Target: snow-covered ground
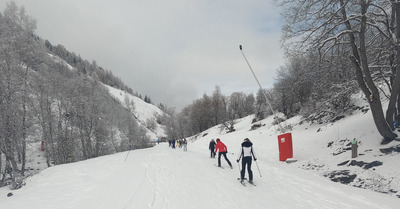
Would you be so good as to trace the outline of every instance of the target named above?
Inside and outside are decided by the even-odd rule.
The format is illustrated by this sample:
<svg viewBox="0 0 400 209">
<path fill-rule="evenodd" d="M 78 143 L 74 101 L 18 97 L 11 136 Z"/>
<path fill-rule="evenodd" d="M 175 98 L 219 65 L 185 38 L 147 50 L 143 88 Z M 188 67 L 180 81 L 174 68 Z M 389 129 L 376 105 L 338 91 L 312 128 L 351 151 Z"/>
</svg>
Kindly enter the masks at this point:
<svg viewBox="0 0 400 209">
<path fill-rule="evenodd" d="M 299 161 L 289 164 L 279 161 L 277 127 L 271 125 L 273 119 L 269 118 L 261 122 L 263 126 L 250 132 L 252 116 L 244 118 L 235 125 L 236 131 L 228 134 L 215 127 L 189 139 L 188 151 L 184 152 L 181 148 L 172 149 L 164 142 L 152 148 L 121 153 L 75 163 L 51 167 L 32 177 L 28 178 L 24 187 L 13 192 L 6 188 L 0 188 L 0 208 L 14 209 L 55 209 L 63 209 L 72 208 L 76 209 L 129 208 L 177 209 L 184 208 L 224 208 L 228 209 L 243 208 L 303 208 L 307 209 L 336 208 L 340 209 L 355 208 L 392 208 L 399 208 L 400 198 L 398 198 L 400 166 L 398 153 L 382 154 L 380 148 L 398 146 L 400 142 L 396 141 L 384 146 L 380 145 L 380 138 L 371 121 L 370 112 L 364 114 L 360 111 L 333 124 L 320 125 L 298 124 L 300 120 L 298 117 L 286 121 L 286 125 L 292 124 L 294 158 Z M 241 143 L 246 136 L 252 140 L 258 158 L 257 163 L 252 165 L 256 186 L 248 185 L 244 187 L 236 180 L 239 176 L 239 166 L 236 160 Z M 351 153 L 342 149 L 354 137 L 360 141 L 359 151 L 361 155 L 354 160 L 366 162 L 381 161 L 382 165 L 368 169 L 348 165 L 338 166 L 338 164 L 351 159 Z M 216 167 L 217 160 L 210 158 L 208 148 L 209 140 L 219 138 L 228 146 L 228 157 L 233 165 L 233 169 L 228 168 L 226 161 L 221 158 L 223 169 Z M 347 170 L 357 175 L 354 186 L 361 183 L 372 186 L 368 189 L 363 189 L 334 182 L 322 175 L 336 170 Z M 389 195 L 373 191 L 371 189 L 386 191 L 392 190 Z M 6 197 L 11 192 L 14 196 Z"/>
</svg>

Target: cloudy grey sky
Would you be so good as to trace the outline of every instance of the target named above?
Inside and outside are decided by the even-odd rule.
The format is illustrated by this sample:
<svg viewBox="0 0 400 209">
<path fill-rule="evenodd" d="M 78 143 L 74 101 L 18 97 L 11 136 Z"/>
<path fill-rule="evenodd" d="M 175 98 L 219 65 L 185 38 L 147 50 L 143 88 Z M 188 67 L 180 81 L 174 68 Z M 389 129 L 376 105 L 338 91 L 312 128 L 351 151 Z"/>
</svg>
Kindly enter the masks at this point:
<svg viewBox="0 0 400 209">
<path fill-rule="evenodd" d="M 67 0 L 14 0 L 20 6 L 24 6 L 28 14 L 37 20 L 37 34 L 54 45 L 61 44 L 71 51 L 90 61 L 95 60 L 99 66 L 110 70 L 136 92 L 150 96 L 154 103 L 162 103 L 179 109 L 190 104 L 205 93 L 211 95 L 216 85 L 220 86 L 223 94 L 228 95 L 234 92 L 256 93 L 259 88 L 239 50 L 239 45 L 243 45 L 244 52 L 264 88 L 272 87 L 277 69 L 283 65 L 283 53 L 280 47 L 280 20 L 279 9 L 273 5 L 272 0 Z M 2 12 L 8 0 L 0 0 L 0 8 Z"/>
</svg>

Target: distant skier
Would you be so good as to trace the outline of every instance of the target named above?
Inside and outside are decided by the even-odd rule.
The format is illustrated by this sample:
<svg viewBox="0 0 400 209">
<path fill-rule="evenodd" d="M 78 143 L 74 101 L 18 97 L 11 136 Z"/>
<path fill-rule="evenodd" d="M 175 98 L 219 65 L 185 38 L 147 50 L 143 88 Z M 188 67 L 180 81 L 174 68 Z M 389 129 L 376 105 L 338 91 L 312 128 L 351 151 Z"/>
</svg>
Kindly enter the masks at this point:
<svg viewBox="0 0 400 209">
<path fill-rule="evenodd" d="M 228 151 L 227 152 L 227 148 L 225 144 L 221 142 L 219 138 L 215 140 L 217 141 L 216 147 L 214 153 L 219 152 L 218 159 L 218 167 L 221 167 L 221 155 L 223 155 L 225 159 L 228 163 L 232 170 L 233 168 L 231 162 L 229 160 L 226 155 Z"/>
<path fill-rule="evenodd" d="M 209 157 L 214 158 L 215 158 L 215 152 L 214 152 L 216 144 L 214 139 L 212 139 L 209 144 L 209 149 L 211 152 L 211 156 Z"/>
<path fill-rule="evenodd" d="M 251 141 L 250 141 L 247 137 L 241 145 L 241 148 L 239 157 L 238 158 L 237 160 L 238 164 L 241 158 L 242 158 L 241 180 L 242 181 L 244 180 L 245 174 L 245 168 L 247 164 L 247 168 L 249 177 L 249 182 L 252 183 L 253 183 L 253 174 L 251 169 L 252 159 L 253 156 L 255 162 L 257 159 L 254 152 L 252 145 L 253 145 Z"/>
<path fill-rule="evenodd" d="M 174 138 L 172 141 L 172 149 L 175 149 L 175 145 L 176 141 Z"/>
<path fill-rule="evenodd" d="M 183 143 L 183 151 L 187 151 L 187 141 L 185 138 L 182 143 Z"/>
</svg>

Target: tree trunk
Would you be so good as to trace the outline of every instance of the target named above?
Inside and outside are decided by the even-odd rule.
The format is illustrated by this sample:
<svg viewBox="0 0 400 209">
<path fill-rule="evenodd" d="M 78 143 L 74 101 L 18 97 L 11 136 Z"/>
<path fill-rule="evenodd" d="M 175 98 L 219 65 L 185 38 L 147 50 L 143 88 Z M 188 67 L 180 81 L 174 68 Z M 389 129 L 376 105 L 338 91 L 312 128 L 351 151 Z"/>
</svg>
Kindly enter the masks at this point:
<svg viewBox="0 0 400 209">
<path fill-rule="evenodd" d="M 22 154 L 22 159 L 21 174 L 24 175 L 25 168 L 26 164 L 26 115 L 27 113 L 26 106 L 24 103 L 23 107 L 23 111 L 24 111 L 23 115 L 22 129 L 23 127 L 22 134 L 22 151 L 21 156 Z"/>
<path fill-rule="evenodd" d="M 353 54 L 350 58 L 354 67 L 355 67 L 357 81 L 364 94 L 369 102 L 374 121 L 379 133 L 384 137 L 384 142 L 389 141 L 389 142 L 395 139 L 397 135 L 393 133 L 390 127 L 387 123 L 384 116 L 381 102 L 378 88 L 376 86 L 371 76 L 369 68 L 368 63 L 367 53 L 365 44 L 366 22 L 366 16 L 365 16 L 368 6 L 365 1 L 361 1 L 361 18 L 359 36 L 359 47 L 357 47 L 356 40 L 353 33 L 349 33 L 350 43 L 352 47 L 352 54 Z M 341 11 L 344 19 L 348 20 L 345 9 L 343 0 L 341 0 L 342 7 Z M 348 30 L 352 30 L 352 27 L 349 21 L 346 21 L 345 24 Z"/>
<path fill-rule="evenodd" d="M 26 141 L 27 123 L 26 125 L 27 110 L 26 106 L 27 100 L 27 92 L 28 84 L 27 86 L 28 72 L 29 68 L 27 67 L 26 66 L 24 85 L 23 102 L 22 107 L 23 111 L 22 126 L 22 151 L 21 156 L 22 154 L 22 159 L 21 174 L 24 175 L 26 163 Z"/>
<path fill-rule="evenodd" d="M 395 77 L 392 87 L 392 90 L 391 95 L 389 101 L 388 107 L 386 113 L 386 120 L 388 125 L 394 130 L 393 122 L 396 118 L 396 111 L 397 113 L 396 107 L 396 103 L 398 104 L 399 99 L 398 96 L 400 92 L 400 76 L 396 74 Z M 396 72 L 400 72 L 400 63 L 398 63 L 396 68 L 397 68 Z M 398 56 L 400 60 L 400 54 Z M 400 50 L 397 52 L 400 53 Z"/>
<path fill-rule="evenodd" d="M 382 108 L 382 105 L 380 99 L 378 98 L 373 97 L 373 100 L 371 101 L 370 102 L 371 111 L 373 116 L 374 121 L 379 133 L 384 137 L 384 139 L 383 143 L 385 143 L 389 142 L 393 140 L 397 137 L 397 135 L 393 133 L 392 128 L 391 130 L 390 126 L 385 119 Z"/>
<path fill-rule="evenodd" d="M 400 115 L 400 91 L 399 94 L 397 98 L 397 108 L 396 119 L 399 123 L 400 117 L 399 118 Z"/>
<path fill-rule="evenodd" d="M 0 150 L 0 177 L 2 173 L 2 153 Z M 0 179 L 0 187 L 2 187 L 4 183 L 4 179 L 2 179 L 4 178 Z"/>
<path fill-rule="evenodd" d="M 386 113 L 386 120 L 389 126 L 394 130 L 395 126 L 394 128 L 393 122 L 396 118 L 397 113 L 396 106 L 396 102 L 399 106 L 398 100 L 399 101 L 398 97 L 400 92 L 400 76 L 396 74 L 398 73 L 396 72 L 400 72 L 400 48 L 397 44 L 396 46 L 395 44 L 396 58 L 394 62 L 395 68 L 393 72 L 393 78 L 394 76 L 393 82 L 391 85 L 392 89 L 391 94 L 389 101 L 388 107 Z M 393 9 L 391 10 L 395 12 L 396 24 L 396 39 L 399 40 L 400 38 L 400 7 L 399 3 L 393 3 L 392 6 Z"/>
</svg>

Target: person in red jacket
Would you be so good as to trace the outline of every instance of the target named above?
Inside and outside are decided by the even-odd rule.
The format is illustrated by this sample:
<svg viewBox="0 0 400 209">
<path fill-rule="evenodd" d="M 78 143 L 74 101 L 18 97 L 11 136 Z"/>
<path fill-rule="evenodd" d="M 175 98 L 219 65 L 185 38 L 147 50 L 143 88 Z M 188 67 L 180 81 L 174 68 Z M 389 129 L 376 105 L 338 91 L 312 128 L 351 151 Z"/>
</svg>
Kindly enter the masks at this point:
<svg viewBox="0 0 400 209">
<path fill-rule="evenodd" d="M 233 168 L 231 162 L 229 160 L 226 155 L 227 151 L 227 148 L 225 144 L 221 142 L 219 138 L 217 139 L 216 140 L 217 144 L 216 145 L 214 153 L 216 153 L 218 150 L 219 155 L 218 156 L 218 167 L 221 167 L 221 155 L 223 155 L 225 159 L 228 163 L 232 170 Z"/>
</svg>

